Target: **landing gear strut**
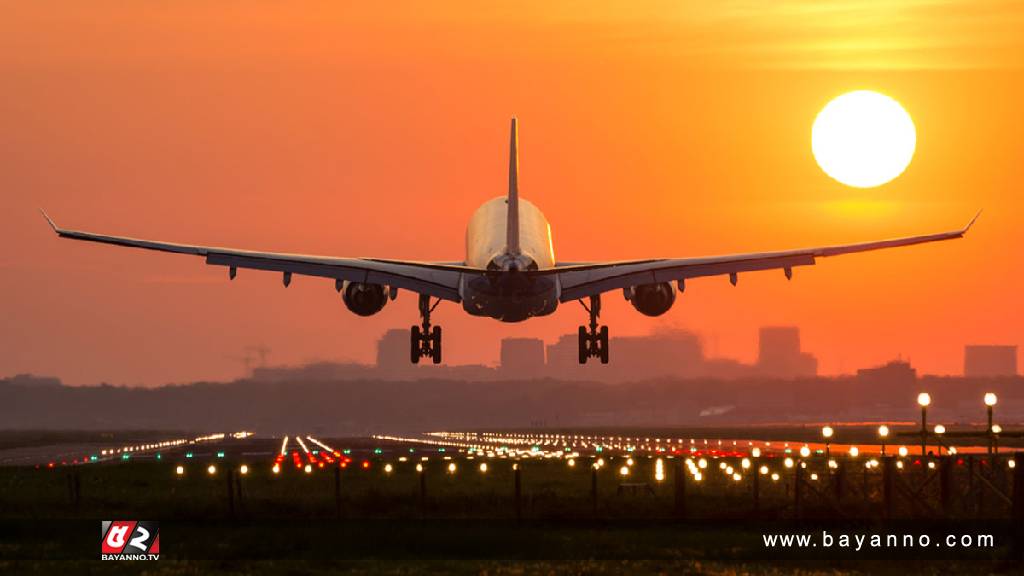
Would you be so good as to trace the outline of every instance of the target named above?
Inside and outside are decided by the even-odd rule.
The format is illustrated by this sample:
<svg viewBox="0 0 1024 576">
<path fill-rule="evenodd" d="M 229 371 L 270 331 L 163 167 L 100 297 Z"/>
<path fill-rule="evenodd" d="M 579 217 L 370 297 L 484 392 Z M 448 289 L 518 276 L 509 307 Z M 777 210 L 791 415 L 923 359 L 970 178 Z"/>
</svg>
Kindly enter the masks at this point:
<svg viewBox="0 0 1024 576">
<path fill-rule="evenodd" d="M 431 326 L 430 315 L 440 302 L 440 298 L 431 306 L 430 295 L 420 294 L 419 299 L 419 310 L 422 322 L 420 326 L 412 326 L 411 331 L 411 353 L 410 358 L 412 363 L 418 364 L 420 358 L 429 357 L 434 364 L 439 364 L 441 360 L 441 340 L 442 332 L 440 326 Z"/>
<path fill-rule="evenodd" d="M 608 344 L 609 339 L 607 326 L 598 326 L 598 319 L 601 307 L 600 294 L 589 298 L 590 302 L 589 307 L 581 298 L 580 303 L 589 314 L 589 326 L 579 326 L 579 364 L 586 364 L 588 358 L 593 357 L 599 358 L 602 364 L 607 364 L 609 360 Z"/>
</svg>

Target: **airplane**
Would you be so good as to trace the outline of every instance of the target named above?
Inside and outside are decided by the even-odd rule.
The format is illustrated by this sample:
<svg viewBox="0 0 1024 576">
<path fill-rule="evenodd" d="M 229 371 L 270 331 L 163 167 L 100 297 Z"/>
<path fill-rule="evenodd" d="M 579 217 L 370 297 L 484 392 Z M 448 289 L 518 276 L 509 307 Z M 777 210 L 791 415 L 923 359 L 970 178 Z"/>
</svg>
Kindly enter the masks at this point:
<svg viewBox="0 0 1024 576">
<path fill-rule="evenodd" d="M 654 317 L 668 312 L 690 278 L 726 275 L 734 287 L 740 273 L 774 269 L 783 269 L 786 278 L 791 280 L 793 267 L 814 265 L 818 258 L 960 238 L 964 236 L 980 215 L 980 211 L 960 230 L 870 242 L 790 250 L 705 257 L 667 258 L 604 262 L 559 263 L 555 258 L 550 225 L 537 206 L 519 195 L 518 121 L 511 118 L 508 192 L 481 205 L 468 221 L 465 260 L 457 263 L 409 261 L 377 258 L 331 257 L 255 251 L 164 242 L 70 230 L 58 227 L 44 211 L 43 215 L 58 237 L 205 257 L 207 265 L 228 267 L 229 279 L 235 279 L 238 268 L 280 272 L 286 288 L 295 274 L 335 279 L 335 287 L 349 311 L 364 317 L 378 313 L 404 289 L 417 294 L 421 324 L 410 327 L 410 359 L 413 364 L 429 357 L 435 365 L 442 361 L 442 327 L 431 324 L 431 315 L 442 300 L 460 304 L 466 313 L 507 322 L 517 322 L 554 313 L 560 304 L 578 301 L 589 316 L 589 323 L 578 328 L 579 364 L 596 357 L 603 365 L 609 362 L 609 327 L 598 325 L 603 294 L 618 290 L 639 313 Z"/>
</svg>

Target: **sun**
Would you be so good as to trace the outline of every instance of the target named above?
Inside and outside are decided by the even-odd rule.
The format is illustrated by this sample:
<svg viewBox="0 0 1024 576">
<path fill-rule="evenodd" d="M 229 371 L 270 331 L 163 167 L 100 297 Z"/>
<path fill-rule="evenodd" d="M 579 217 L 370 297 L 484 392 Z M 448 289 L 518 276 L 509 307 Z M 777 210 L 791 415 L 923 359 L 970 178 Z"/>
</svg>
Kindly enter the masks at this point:
<svg viewBox="0 0 1024 576">
<path fill-rule="evenodd" d="M 860 90 L 843 94 L 830 101 L 817 115 L 812 128 L 812 151 L 817 162 L 824 172 L 834 179 L 849 186 L 860 188 L 871 188 L 887 183 L 903 173 L 913 157 L 916 146 L 916 128 L 909 114 L 895 99 L 874 91 Z"/>
</svg>

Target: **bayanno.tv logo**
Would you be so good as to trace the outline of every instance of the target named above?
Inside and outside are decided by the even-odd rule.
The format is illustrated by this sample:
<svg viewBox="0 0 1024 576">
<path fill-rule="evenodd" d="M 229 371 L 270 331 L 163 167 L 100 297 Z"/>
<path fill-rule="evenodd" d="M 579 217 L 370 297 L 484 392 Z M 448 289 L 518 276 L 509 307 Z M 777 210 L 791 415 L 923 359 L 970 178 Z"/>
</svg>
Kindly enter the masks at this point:
<svg viewBox="0 0 1024 576">
<path fill-rule="evenodd" d="M 102 521 L 101 560 L 158 560 L 160 551 L 159 534 L 159 523 L 155 521 Z"/>
</svg>

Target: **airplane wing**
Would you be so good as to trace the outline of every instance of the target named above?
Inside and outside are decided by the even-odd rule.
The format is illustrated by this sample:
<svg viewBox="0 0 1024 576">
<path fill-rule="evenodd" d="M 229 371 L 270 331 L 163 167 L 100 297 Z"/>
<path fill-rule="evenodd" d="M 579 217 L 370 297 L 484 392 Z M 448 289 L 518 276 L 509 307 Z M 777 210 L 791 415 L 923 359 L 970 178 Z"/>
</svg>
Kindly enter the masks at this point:
<svg viewBox="0 0 1024 576">
<path fill-rule="evenodd" d="M 948 232 L 861 243 L 783 251 L 678 259 L 657 259 L 604 263 L 561 265 L 555 268 L 532 273 L 540 275 L 557 274 L 561 288 L 560 300 L 564 302 L 600 294 L 608 291 L 646 284 L 677 281 L 681 282 L 689 278 L 729 274 L 731 282 L 735 285 L 738 273 L 782 268 L 790 278 L 794 266 L 814 265 L 817 258 L 954 239 L 963 237 L 979 216 L 980 211 L 964 228 Z"/>
<path fill-rule="evenodd" d="M 346 281 L 387 285 L 456 302 L 461 302 L 459 288 L 462 274 L 479 274 L 484 271 L 459 265 L 363 258 L 342 258 L 243 250 L 173 243 L 91 233 L 60 228 L 43 212 L 44 216 L 58 237 L 137 248 L 205 257 L 207 265 L 227 266 L 233 279 L 238 268 L 281 272 L 286 286 L 290 283 L 292 274 L 332 278 L 337 282 Z"/>
</svg>

